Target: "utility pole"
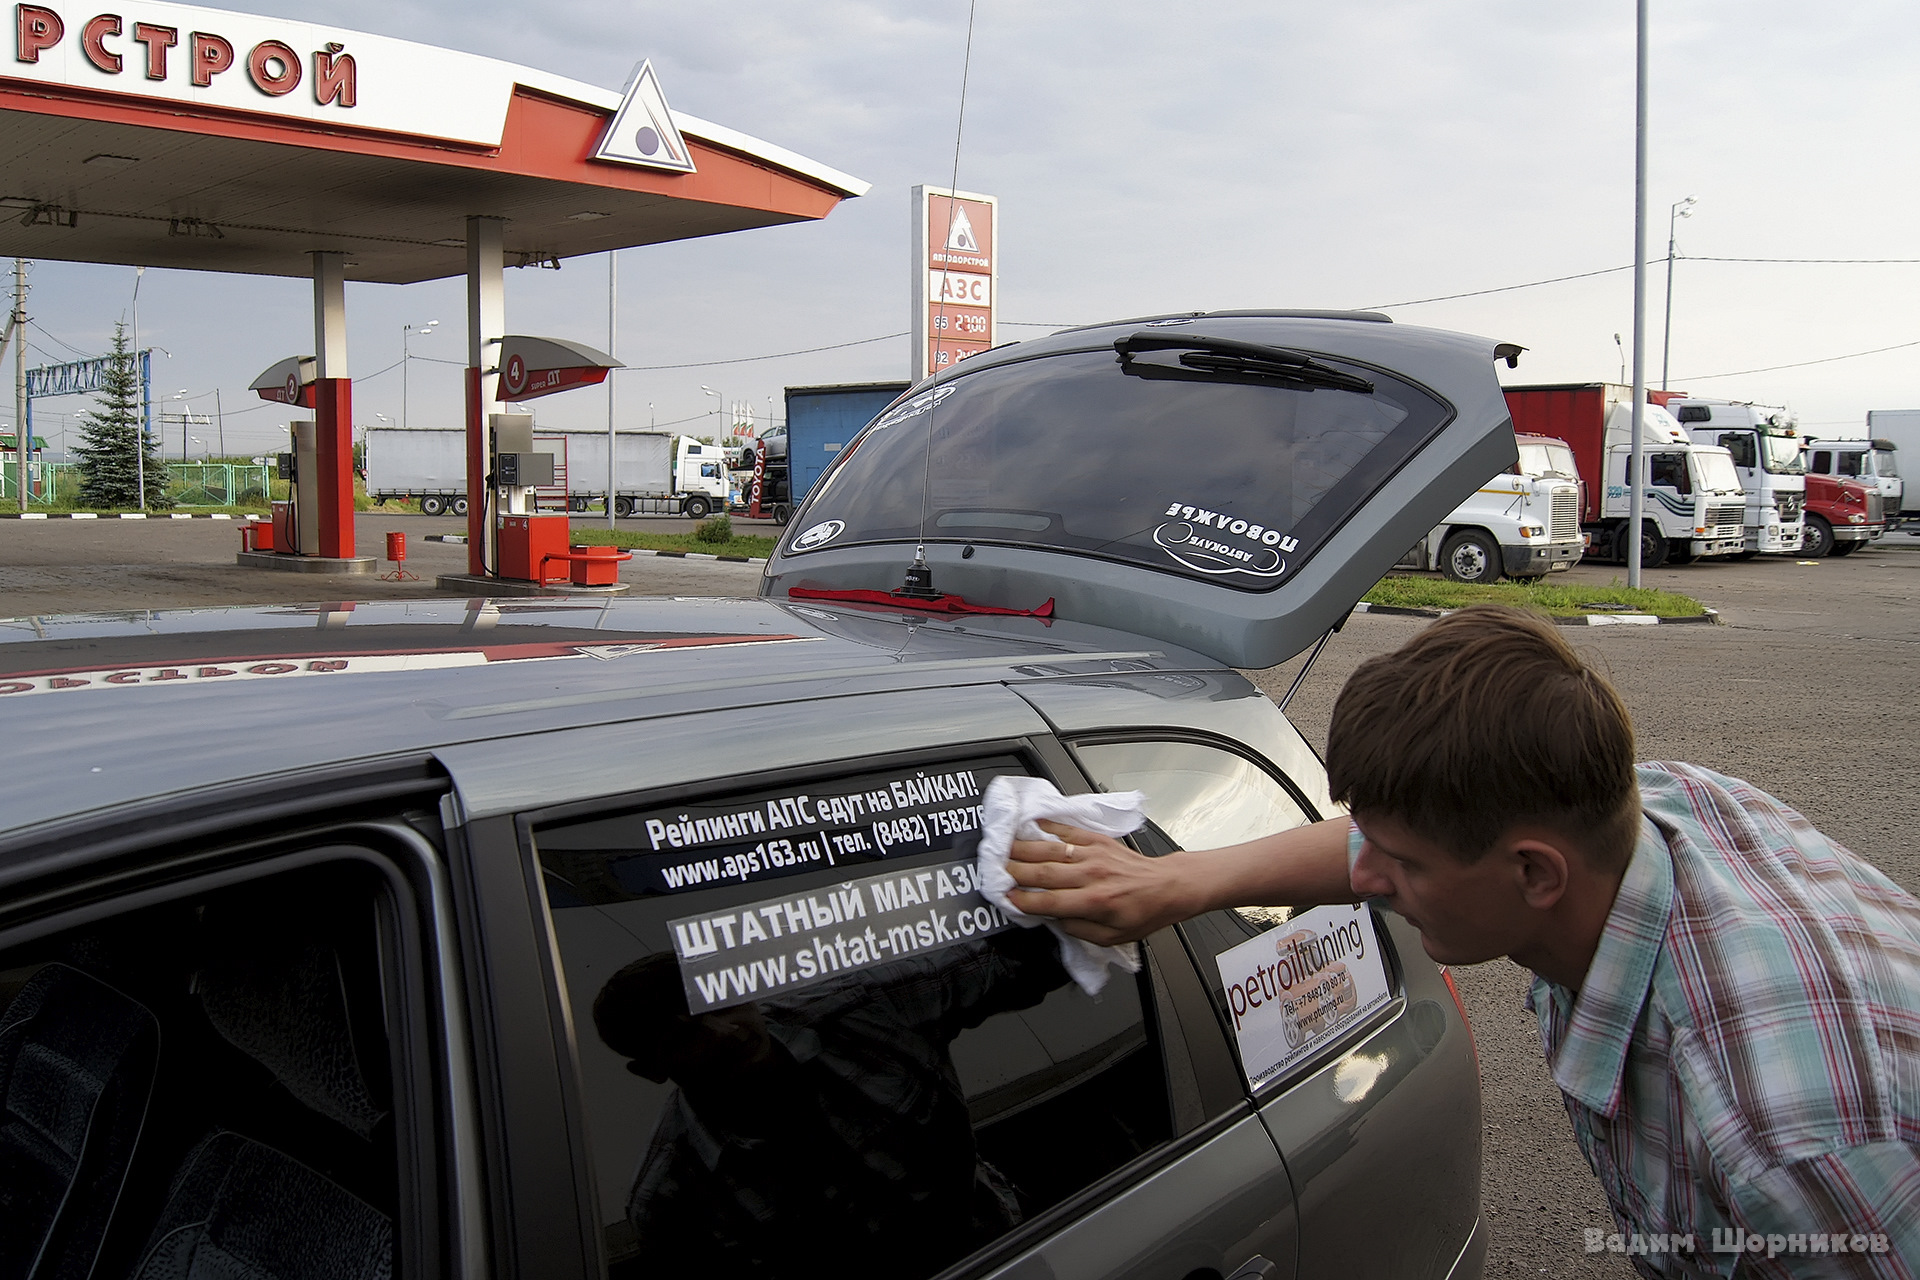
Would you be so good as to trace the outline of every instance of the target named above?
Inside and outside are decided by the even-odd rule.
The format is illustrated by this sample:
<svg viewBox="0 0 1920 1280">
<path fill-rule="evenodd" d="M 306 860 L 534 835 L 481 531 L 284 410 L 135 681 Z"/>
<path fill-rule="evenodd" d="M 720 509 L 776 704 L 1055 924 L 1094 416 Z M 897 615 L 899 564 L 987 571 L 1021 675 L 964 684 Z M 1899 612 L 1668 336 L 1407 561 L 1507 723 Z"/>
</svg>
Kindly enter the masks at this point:
<svg viewBox="0 0 1920 1280">
<path fill-rule="evenodd" d="M 216 387 L 216 412 L 218 423 L 219 446 L 221 455 L 223 459 L 227 457 L 224 444 L 224 417 L 221 402 L 220 390 Z"/>
<path fill-rule="evenodd" d="M 137 298 L 146 267 L 136 266 L 136 283 L 132 297 L 133 351 L 136 371 L 141 376 L 141 412 L 137 430 L 136 471 L 141 511 L 148 509 L 144 478 L 144 461 L 151 421 L 150 388 L 146 370 L 140 352 Z"/>
<path fill-rule="evenodd" d="M 31 429 L 27 413 L 24 326 L 26 322 L 24 303 L 26 291 L 24 258 L 16 257 L 14 265 L 14 304 L 6 331 L 14 342 L 15 388 L 15 423 L 18 464 L 17 479 L 18 509 L 24 513 L 28 507 L 28 461 L 31 450 Z"/>
<path fill-rule="evenodd" d="M 1630 436 L 1629 521 L 1627 544 L 1628 586 L 1641 587 L 1643 560 L 1643 506 L 1645 487 L 1643 431 L 1645 393 L 1645 282 L 1648 91 L 1648 0 L 1638 0 L 1636 34 L 1636 106 L 1633 300 L 1632 332 L 1633 336 Z"/>
<path fill-rule="evenodd" d="M 610 370 L 606 379 L 608 402 L 608 454 L 605 512 L 608 530 L 617 528 L 615 506 L 616 468 L 616 370 Z M 617 360 L 617 250 L 608 250 L 608 284 L 609 290 L 608 313 L 608 354 Z"/>
</svg>

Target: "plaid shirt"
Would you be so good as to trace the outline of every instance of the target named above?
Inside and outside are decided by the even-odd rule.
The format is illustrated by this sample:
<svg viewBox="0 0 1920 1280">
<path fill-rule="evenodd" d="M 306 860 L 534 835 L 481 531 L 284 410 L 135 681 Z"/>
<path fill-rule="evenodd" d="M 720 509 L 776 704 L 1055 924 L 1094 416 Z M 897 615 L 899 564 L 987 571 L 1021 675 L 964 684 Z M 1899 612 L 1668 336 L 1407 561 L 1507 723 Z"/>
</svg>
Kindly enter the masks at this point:
<svg viewBox="0 0 1920 1280">
<path fill-rule="evenodd" d="M 1803 816 L 1745 783 L 1684 764 L 1647 764 L 1637 770 L 1646 822 L 1593 959 L 1578 994 L 1536 977 L 1528 1002 L 1579 1142 L 1609 1198 L 1622 1237 L 1615 1244 L 1663 1246 L 1659 1236 L 1692 1235 L 1691 1247 L 1665 1247 L 1632 1257 L 1643 1276 L 1914 1276 L 1920 1267 L 1920 903 L 1871 866 L 1814 830 Z"/>
</svg>

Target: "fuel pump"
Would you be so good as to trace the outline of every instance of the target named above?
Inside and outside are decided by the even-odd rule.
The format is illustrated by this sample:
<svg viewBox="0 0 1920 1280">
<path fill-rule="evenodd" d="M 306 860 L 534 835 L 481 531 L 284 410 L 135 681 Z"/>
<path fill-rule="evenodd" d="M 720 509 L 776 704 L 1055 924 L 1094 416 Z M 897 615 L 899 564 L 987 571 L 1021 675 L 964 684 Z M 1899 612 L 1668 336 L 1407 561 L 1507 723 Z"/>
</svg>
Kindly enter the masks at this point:
<svg viewBox="0 0 1920 1280">
<path fill-rule="evenodd" d="M 317 423 L 310 420 L 290 423 L 292 450 L 277 456 L 277 477 L 289 481 L 291 490 L 289 500 L 272 502 L 275 549 L 317 556 L 320 547 L 319 496 L 311 477 L 317 476 L 319 464 Z"/>
<path fill-rule="evenodd" d="M 495 414 L 489 418 L 489 468 L 487 492 L 495 513 L 490 525 L 494 532 L 495 549 L 494 570 L 497 577 L 539 582 L 547 556 L 564 557 L 569 550 L 570 518 L 564 513 L 542 514 L 536 510 L 536 489 L 554 484 L 554 454 L 533 449 L 534 418 L 526 414 Z"/>
</svg>

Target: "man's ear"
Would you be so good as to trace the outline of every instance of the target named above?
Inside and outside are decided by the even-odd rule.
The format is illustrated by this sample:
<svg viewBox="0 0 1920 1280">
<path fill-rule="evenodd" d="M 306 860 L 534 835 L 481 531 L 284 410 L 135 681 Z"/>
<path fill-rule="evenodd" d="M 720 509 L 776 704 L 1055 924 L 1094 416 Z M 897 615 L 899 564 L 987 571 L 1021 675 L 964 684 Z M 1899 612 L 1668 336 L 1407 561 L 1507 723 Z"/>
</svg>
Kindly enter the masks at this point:
<svg viewBox="0 0 1920 1280">
<path fill-rule="evenodd" d="M 1516 840 L 1508 850 L 1519 878 L 1518 889 L 1529 907 L 1538 910 L 1549 910 L 1558 904 L 1569 888 L 1573 854 L 1554 842 L 1530 837 Z"/>
</svg>

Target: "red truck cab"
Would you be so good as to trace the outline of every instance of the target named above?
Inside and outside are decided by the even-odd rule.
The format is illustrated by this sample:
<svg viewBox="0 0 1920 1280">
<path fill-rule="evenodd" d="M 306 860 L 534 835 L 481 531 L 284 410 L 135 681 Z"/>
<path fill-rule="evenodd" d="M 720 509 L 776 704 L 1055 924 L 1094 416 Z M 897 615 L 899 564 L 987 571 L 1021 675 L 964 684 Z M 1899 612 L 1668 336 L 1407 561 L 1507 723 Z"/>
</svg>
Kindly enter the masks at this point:
<svg viewBox="0 0 1920 1280">
<path fill-rule="evenodd" d="M 1803 554 L 1814 558 L 1846 555 L 1882 535 L 1885 529 L 1882 499 L 1878 491 L 1856 481 L 1810 472 L 1806 476 L 1805 535 Z"/>
</svg>

